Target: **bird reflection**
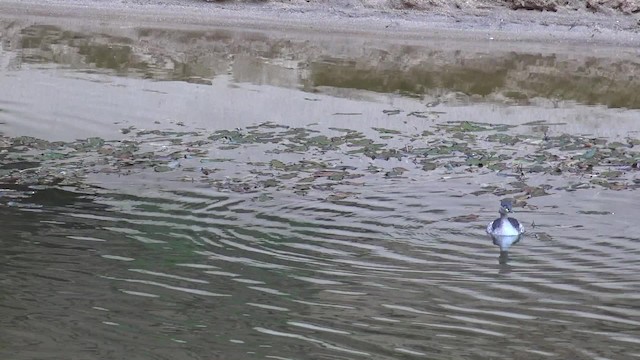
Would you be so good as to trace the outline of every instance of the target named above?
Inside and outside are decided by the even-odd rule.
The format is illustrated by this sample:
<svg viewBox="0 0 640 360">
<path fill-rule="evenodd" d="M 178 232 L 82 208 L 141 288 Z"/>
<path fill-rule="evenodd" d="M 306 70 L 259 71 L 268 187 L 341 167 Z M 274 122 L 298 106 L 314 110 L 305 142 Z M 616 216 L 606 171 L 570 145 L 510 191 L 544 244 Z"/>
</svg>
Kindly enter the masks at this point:
<svg viewBox="0 0 640 360">
<path fill-rule="evenodd" d="M 509 261 L 509 256 L 508 252 L 501 252 L 499 257 L 498 260 L 498 274 L 501 275 L 506 275 L 510 274 L 513 270 L 513 268 L 511 264 L 509 264 L 508 259 Z"/>
</svg>

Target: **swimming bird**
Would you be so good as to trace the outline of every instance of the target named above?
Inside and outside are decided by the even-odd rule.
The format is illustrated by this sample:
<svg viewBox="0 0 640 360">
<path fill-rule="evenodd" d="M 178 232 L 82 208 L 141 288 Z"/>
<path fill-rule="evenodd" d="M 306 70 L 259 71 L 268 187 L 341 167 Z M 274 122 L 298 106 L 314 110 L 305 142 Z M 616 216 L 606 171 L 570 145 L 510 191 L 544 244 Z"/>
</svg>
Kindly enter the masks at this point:
<svg viewBox="0 0 640 360">
<path fill-rule="evenodd" d="M 488 224 L 486 230 L 488 234 L 492 237 L 494 244 L 500 247 L 501 255 L 505 254 L 512 245 L 518 242 L 525 231 L 524 226 L 516 219 L 508 216 L 508 214 L 513 213 L 511 200 L 502 200 L 501 202 L 499 211 L 500 217 Z"/>
</svg>

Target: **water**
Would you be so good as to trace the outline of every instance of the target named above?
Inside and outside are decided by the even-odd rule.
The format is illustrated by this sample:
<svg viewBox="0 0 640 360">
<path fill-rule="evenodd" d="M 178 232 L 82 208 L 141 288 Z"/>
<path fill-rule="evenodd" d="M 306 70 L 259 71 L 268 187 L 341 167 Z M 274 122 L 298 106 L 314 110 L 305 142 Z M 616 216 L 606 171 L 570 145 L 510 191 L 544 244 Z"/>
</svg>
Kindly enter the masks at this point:
<svg viewBox="0 0 640 360">
<path fill-rule="evenodd" d="M 557 49 L 484 52 L 467 44 L 416 43 L 396 45 L 361 39 L 334 39 L 225 30 L 186 30 L 65 24 L 53 18 L 48 24 L 3 20 L 0 80 L 0 131 L 9 144 L 19 135 L 69 143 L 6 147 L 2 155 L 0 262 L 0 356 L 10 359 L 107 359 L 360 359 L 535 359 L 546 358 L 623 359 L 640 357 L 640 314 L 637 308 L 640 266 L 634 194 L 637 186 L 636 148 L 638 104 L 633 51 L 624 49 L 597 57 Z M 503 264 L 483 229 L 497 214 L 499 199 L 506 196 L 519 198 L 515 214 L 529 231 Z M 542 172 L 524 160 L 540 155 Z M 475 122 L 515 126 L 482 129 Z M 575 170 L 597 158 L 594 170 Z M 72 141 L 96 136 L 106 140 L 81 143 Z M 128 143 L 139 148 L 118 153 Z M 387 147 L 370 148 L 367 139 Z M 420 148 L 439 150 L 425 156 Z"/>
</svg>

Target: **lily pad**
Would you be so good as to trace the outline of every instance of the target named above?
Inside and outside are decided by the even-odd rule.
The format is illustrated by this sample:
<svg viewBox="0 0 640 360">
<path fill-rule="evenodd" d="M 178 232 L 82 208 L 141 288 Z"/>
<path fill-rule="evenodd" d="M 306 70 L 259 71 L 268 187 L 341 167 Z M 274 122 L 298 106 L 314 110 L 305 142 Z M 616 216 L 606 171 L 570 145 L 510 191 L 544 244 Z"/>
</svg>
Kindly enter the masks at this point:
<svg viewBox="0 0 640 360">
<path fill-rule="evenodd" d="M 502 133 L 495 133 L 497 134 L 492 134 L 488 136 L 487 135 L 487 140 L 493 142 L 498 142 L 502 144 L 510 145 L 514 145 L 521 141 L 520 140 L 517 136 L 513 136 L 508 134 Z"/>
<path fill-rule="evenodd" d="M 473 132 L 486 131 L 491 130 L 491 127 L 485 124 L 472 122 L 468 121 L 464 121 L 454 125 L 450 125 L 446 127 L 447 131 L 452 132 Z"/>
<path fill-rule="evenodd" d="M 159 166 L 155 166 L 154 169 L 155 172 L 168 172 L 174 170 L 172 167 L 165 165 L 161 165 Z"/>
<path fill-rule="evenodd" d="M 270 161 L 270 167 L 274 169 L 281 170 L 286 168 L 286 164 L 281 161 L 275 159 Z"/>
<path fill-rule="evenodd" d="M 47 160 L 57 160 L 66 158 L 67 156 L 66 154 L 57 152 L 48 152 L 43 154 L 42 155 L 42 159 Z"/>
<path fill-rule="evenodd" d="M 597 154 L 598 150 L 597 148 L 591 148 L 583 154 L 582 158 L 586 159 L 590 159 L 594 157 Z"/>
<path fill-rule="evenodd" d="M 261 194 L 256 198 L 253 199 L 253 201 L 264 202 L 271 200 L 273 200 L 273 196 L 272 196 L 268 194 L 264 193 L 262 194 Z"/>
<path fill-rule="evenodd" d="M 206 158 L 204 159 L 200 159 L 200 163 L 221 162 L 229 162 L 234 160 L 230 158 Z"/>
<path fill-rule="evenodd" d="M 281 183 L 275 179 L 268 179 L 266 180 L 260 182 L 260 183 L 263 187 L 267 188 L 271 187 L 275 187 L 279 185 Z"/>
<path fill-rule="evenodd" d="M 382 128 L 373 127 L 372 129 L 380 133 L 385 134 L 401 134 L 401 132 L 397 130 Z"/>
<path fill-rule="evenodd" d="M 404 173 L 408 171 L 406 168 L 400 167 L 395 167 L 385 174 L 386 177 L 395 177 L 400 176 Z"/>
<path fill-rule="evenodd" d="M 581 214 L 592 215 L 613 215 L 613 213 L 606 211 L 589 211 L 581 210 L 577 212 Z"/>
<path fill-rule="evenodd" d="M 437 164 L 433 162 L 428 162 L 428 161 L 422 163 L 423 167 L 421 168 L 425 171 L 429 171 L 434 170 L 437 168 Z"/>
<path fill-rule="evenodd" d="M 295 178 L 299 175 L 296 173 L 286 173 L 288 174 L 283 174 L 277 177 L 284 180 L 286 180 Z"/>
<path fill-rule="evenodd" d="M 350 197 L 354 195 L 354 193 L 346 192 L 340 192 L 342 193 L 337 193 L 329 195 L 326 199 L 328 201 L 332 201 L 330 202 L 343 200 Z"/>
<path fill-rule="evenodd" d="M 622 176 L 624 172 L 620 171 L 605 171 L 598 176 L 609 179 L 618 178 Z"/>
</svg>

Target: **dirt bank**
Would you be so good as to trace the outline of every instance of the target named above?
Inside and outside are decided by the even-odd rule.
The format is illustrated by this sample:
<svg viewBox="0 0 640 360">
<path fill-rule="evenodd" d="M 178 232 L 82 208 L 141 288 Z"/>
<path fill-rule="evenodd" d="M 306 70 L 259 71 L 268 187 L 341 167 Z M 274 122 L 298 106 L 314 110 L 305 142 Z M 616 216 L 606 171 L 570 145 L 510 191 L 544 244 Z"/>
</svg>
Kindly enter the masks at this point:
<svg viewBox="0 0 640 360">
<path fill-rule="evenodd" d="M 413 39 L 422 41 L 427 38 L 453 38 L 474 41 L 478 40 L 576 44 L 622 45 L 635 47 L 639 45 L 638 1 L 610 0 L 566 1 L 542 0 L 454 0 L 341 0 L 325 1 L 321 6 L 316 2 L 301 0 L 249 1 L 234 0 L 218 1 L 190 0 L 116 0 L 107 2 L 95 0 L 0 0 L 0 14 L 6 18 L 18 16 L 31 18 L 35 23 L 39 18 L 92 19 L 110 24 L 121 22 L 128 25 L 161 24 L 167 27 L 236 27 L 287 32 L 298 31 L 346 35 L 357 34 L 378 37 L 393 37 L 404 41 Z"/>
<path fill-rule="evenodd" d="M 418 10 L 416 11 L 451 9 L 484 9 L 504 7 L 515 10 L 549 11 L 553 12 L 565 10 L 575 11 L 580 10 L 587 10 L 591 12 L 601 12 L 605 13 L 616 12 L 628 14 L 634 14 L 640 12 L 640 2 L 636 0 L 336 0 L 334 1 L 325 1 L 329 6 L 347 8 L 365 8 L 383 10 Z M 209 2 L 224 3 L 245 3 L 252 2 L 257 3 L 269 1 L 267 0 L 204 0 Z M 314 2 L 308 0 L 270 0 L 274 2 L 289 4 L 306 5 Z"/>
</svg>

